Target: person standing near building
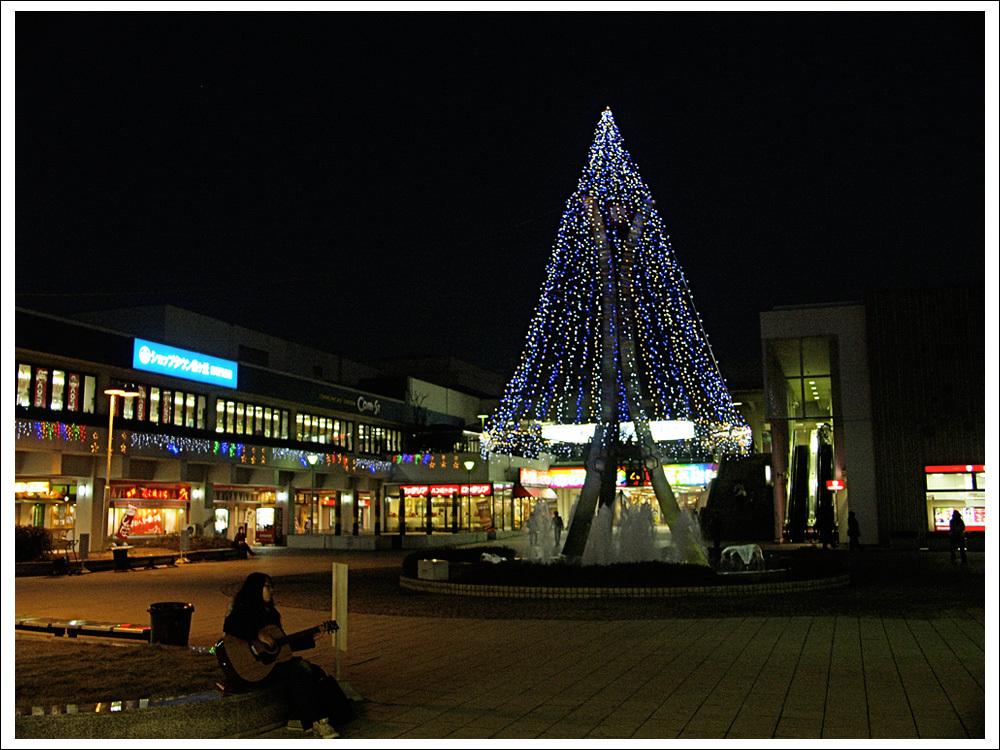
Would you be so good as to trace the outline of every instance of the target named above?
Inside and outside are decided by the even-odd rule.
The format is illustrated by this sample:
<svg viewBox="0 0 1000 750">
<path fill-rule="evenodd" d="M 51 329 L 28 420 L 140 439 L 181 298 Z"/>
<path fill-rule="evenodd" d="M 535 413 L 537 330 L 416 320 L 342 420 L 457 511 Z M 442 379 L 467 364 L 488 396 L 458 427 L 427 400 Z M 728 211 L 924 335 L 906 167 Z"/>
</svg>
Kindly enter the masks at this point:
<svg viewBox="0 0 1000 750">
<path fill-rule="evenodd" d="M 854 511 L 849 511 L 848 518 L 848 525 L 849 551 L 860 550 L 860 527 Z"/>
<path fill-rule="evenodd" d="M 553 522 L 555 541 L 557 546 L 560 542 L 562 533 L 564 526 L 563 520 L 557 509 L 554 513 Z"/>
<path fill-rule="evenodd" d="M 955 509 L 950 520 L 950 542 L 951 562 L 956 563 L 956 552 L 960 552 L 962 565 L 968 564 L 965 535 L 965 523 L 958 509 Z"/>
</svg>

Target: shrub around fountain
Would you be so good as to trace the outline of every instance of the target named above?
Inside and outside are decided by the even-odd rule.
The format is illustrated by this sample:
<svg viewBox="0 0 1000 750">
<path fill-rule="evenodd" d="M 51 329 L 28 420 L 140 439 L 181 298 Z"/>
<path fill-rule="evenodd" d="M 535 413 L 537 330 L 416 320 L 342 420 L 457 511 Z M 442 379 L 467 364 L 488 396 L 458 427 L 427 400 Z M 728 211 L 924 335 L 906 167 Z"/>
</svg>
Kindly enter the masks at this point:
<svg viewBox="0 0 1000 750">
<path fill-rule="evenodd" d="M 466 548 L 446 547 L 440 547 L 412 552 L 405 557 L 402 563 L 402 574 L 407 577 L 417 578 L 418 561 L 422 559 L 433 559 L 446 560 L 452 563 L 479 563 L 484 553 L 501 557 L 507 560 L 513 560 L 516 554 L 515 550 L 507 547 L 498 547 L 483 546 Z"/>
<path fill-rule="evenodd" d="M 603 565 L 582 565 L 556 561 L 540 562 L 517 558 L 514 550 L 506 547 L 443 548 L 415 551 L 403 559 L 402 576 L 417 579 L 417 564 L 420 559 L 440 559 L 450 561 L 449 580 L 454 583 L 500 586 L 595 588 L 616 587 L 672 587 L 733 585 L 747 583 L 751 574 L 777 580 L 805 580 L 837 576 L 844 572 L 843 556 L 833 551 L 812 547 L 765 553 L 765 571 L 752 571 L 739 575 L 709 567 L 684 563 L 654 561 L 618 563 Z M 503 563 L 482 561 L 483 553 L 503 557 Z"/>
<path fill-rule="evenodd" d="M 660 587 L 710 585 L 717 582 L 716 570 L 704 566 L 664 562 L 641 562 L 583 566 L 561 562 L 538 562 L 515 558 L 515 550 L 506 547 L 442 548 L 412 552 L 403 560 L 402 575 L 416 579 L 418 562 L 422 559 L 440 559 L 450 561 L 450 582 L 488 585 L 566 587 Z M 484 562 L 481 558 L 484 553 L 505 558 L 501 563 Z"/>
<path fill-rule="evenodd" d="M 560 562 L 543 563 L 518 559 L 495 564 L 485 563 L 472 563 L 455 567 L 450 580 L 457 583 L 492 585 L 589 588 L 610 587 L 677 587 L 717 584 L 717 572 L 709 567 L 688 564 L 650 561 L 585 566 Z"/>
</svg>

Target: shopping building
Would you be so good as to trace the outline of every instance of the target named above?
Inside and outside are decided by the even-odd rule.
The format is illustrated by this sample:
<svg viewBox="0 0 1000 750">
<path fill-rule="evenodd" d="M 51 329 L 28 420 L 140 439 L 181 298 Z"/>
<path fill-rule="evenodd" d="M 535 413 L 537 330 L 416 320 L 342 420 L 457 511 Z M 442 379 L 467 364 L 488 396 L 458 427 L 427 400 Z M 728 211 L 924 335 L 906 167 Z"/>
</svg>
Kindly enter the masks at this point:
<svg viewBox="0 0 1000 750">
<path fill-rule="evenodd" d="M 168 306 L 97 313 L 68 320 L 23 309 L 15 310 L 16 381 L 15 522 L 72 534 L 83 548 L 97 549 L 128 521 L 132 540 L 180 533 L 233 535 L 244 524 L 253 543 L 308 547 L 422 546 L 447 541 L 468 541 L 519 531 L 540 498 L 568 519 L 585 477 L 582 455 L 557 460 L 545 453 L 534 459 L 480 452 L 479 434 L 504 385 L 500 377 L 451 358 L 362 363 Z M 731 521 L 726 539 L 809 541 L 826 511 L 841 542 L 846 542 L 848 511 L 856 512 L 865 545 L 922 546 L 946 543 L 947 520 L 955 508 L 963 515 L 972 546 L 982 545 L 986 526 L 985 411 L 985 297 L 983 288 L 878 293 L 860 302 L 780 308 L 760 314 L 764 389 L 733 394 L 753 434 L 753 455 L 733 463 L 698 456 L 664 466 L 680 506 L 694 517 L 707 507 L 721 508 Z M 622 465 L 616 484 L 628 500 L 658 506 L 643 475 Z M 108 396 L 125 385 L 132 396 Z"/>
<path fill-rule="evenodd" d="M 863 302 L 780 308 L 760 314 L 764 362 L 766 409 L 763 443 L 770 448 L 774 511 L 774 538 L 800 542 L 814 530 L 827 510 L 832 514 L 841 541 L 846 541 L 848 512 L 856 512 L 864 543 L 885 546 L 933 546 L 945 543 L 949 517 L 956 508 L 963 515 L 972 545 L 982 545 L 986 524 L 985 411 L 985 295 L 983 286 L 963 288 L 882 292 L 869 295 Z"/>
<path fill-rule="evenodd" d="M 361 387 L 400 375 L 174 307 L 160 306 L 89 314 L 67 319 L 23 309 L 15 309 L 16 380 L 15 523 L 42 527 L 77 538 L 81 549 L 98 550 L 127 524 L 131 541 L 181 533 L 233 535 L 244 525 L 252 543 L 310 547 L 389 546 L 394 540 L 376 540 L 385 533 L 511 530 L 515 514 L 463 516 L 459 525 L 436 504 L 433 517 L 412 510 L 410 528 L 399 524 L 401 486 L 422 482 L 457 488 L 453 494 L 466 494 L 471 483 L 478 497 L 511 492 L 510 474 L 480 459 L 477 426 L 490 400 L 415 378 L 403 378 L 404 390 L 394 398 Z"/>
</svg>

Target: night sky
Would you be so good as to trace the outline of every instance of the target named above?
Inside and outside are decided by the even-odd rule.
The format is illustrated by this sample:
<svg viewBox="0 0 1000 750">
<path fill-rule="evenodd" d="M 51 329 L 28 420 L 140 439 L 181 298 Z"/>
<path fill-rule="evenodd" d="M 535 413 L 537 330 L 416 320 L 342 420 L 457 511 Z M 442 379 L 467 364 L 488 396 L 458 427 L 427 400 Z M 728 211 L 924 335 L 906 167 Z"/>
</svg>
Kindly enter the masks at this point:
<svg viewBox="0 0 1000 750">
<path fill-rule="evenodd" d="M 366 361 L 391 356 L 452 355 L 509 375 L 518 360 L 566 201 L 577 186 L 602 109 L 610 106 L 626 146 L 657 203 L 723 373 L 733 387 L 760 386 L 759 313 L 781 305 L 859 300 L 870 290 L 985 283 L 986 109 L 987 24 L 996 32 L 996 4 L 981 4 L 976 12 L 362 12 L 17 12 L 14 74 L 16 113 L 16 168 L 14 232 L 6 227 L 4 245 L 15 244 L 15 304 L 54 312 L 169 303 Z M 995 186 L 995 155 L 990 152 L 989 180 Z M 990 101 L 991 132 L 995 138 L 995 99 Z"/>
</svg>

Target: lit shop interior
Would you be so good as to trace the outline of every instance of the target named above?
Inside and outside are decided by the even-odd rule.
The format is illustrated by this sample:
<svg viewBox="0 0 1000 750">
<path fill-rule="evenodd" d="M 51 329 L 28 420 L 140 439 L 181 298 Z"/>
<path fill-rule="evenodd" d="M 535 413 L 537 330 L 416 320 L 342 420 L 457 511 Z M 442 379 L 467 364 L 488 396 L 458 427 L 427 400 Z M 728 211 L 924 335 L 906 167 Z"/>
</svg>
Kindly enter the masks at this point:
<svg viewBox="0 0 1000 750">
<path fill-rule="evenodd" d="M 179 533 L 189 522 L 190 484 L 165 484 L 147 485 L 128 482 L 112 482 L 110 490 L 109 533 L 114 534 L 125 522 L 129 528 L 128 535 L 130 539 Z"/>
<path fill-rule="evenodd" d="M 399 533 L 401 512 L 404 520 L 406 533 L 427 533 L 429 516 L 431 533 L 447 533 L 455 531 L 489 532 L 495 529 L 512 530 L 520 529 L 528 516 L 534 496 L 526 492 L 517 497 L 512 483 L 474 483 L 470 484 L 436 484 L 404 485 L 387 490 L 389 494 L 384 501 L 384 529 L 386 533 Z"/>
<path fill-rule="evenodd" d="M 718 465 L 709 463 L 691 464 L 667 464 L 662 467 L 680 509 L 695 516 L 706 503 L 711 482 L 717 475 Z M 552 468 L 544 472 L 521 468 L 521 483 L 530 490 L 550 489 L 557 500 L 552 503 L 554 511 L 557 507 L 563 517 L 568 519 L 583 487 L 586 471 L 584 467 Z M 631 504 L 649 504 L 656 525 L 665 525 L 665 521 L 660 517 L 659 503 L 645 473 L 629 472 L 620 467 L 617 472 L 616 485 L 619 496 Z"/>
<path fill-rule="evenodd" d="M 936 532 L 949 532 L 953 511 L 958 510 L 964 522 L 967 532 L 986 532 L 986 474 L 984 465 L 925 466 L 928 531 Z"/>
<path fill-rule="evenodd" d="M 275 487 L 258 487 L 246 485 L 215 485 L 213 502 L 214 508 L 213 522 L 215 534 L 232 538 L 240 526 L 245 526 L 248 543 L 255 545 L 280 544 L 280 509 L 276 508 L 277 491 Z"/>
<path fill-rule="evenodd" d="M 295 515 L 294 522 L 296 534 L 353 534 L 356 528 L 358 532 L 372 532 L 374 528 L 374 512 L 375 492 L 358 490 L 348 491 L 317 488 L 313 490 L 298 490 L 295 494 Z"/>
<path fill-rule="evenodd" d="M 783 465 L 788 467 L 787 476 L 785 519 L 789 526 L 813 527 L 816 523 L 820 488 L 836 491 L 838 474 L 835 464 L 836 425 L 834 418 L 839 410 L 833 385 L 831 362 L 836 356 L 836 339 L 828 336 L 771 340 L 767 342 L 767 387 L 773 452 L 782 456 Z"/>
<path fill-rule="evenodd" d="M 63 481 L 45 480 L 15 482 L 15 525 L 43 527 L 55 532 L 72 531 L 75 526 L 75 515 L 77 495 L 77 485 L 75 481 Z"/>
</svg>

